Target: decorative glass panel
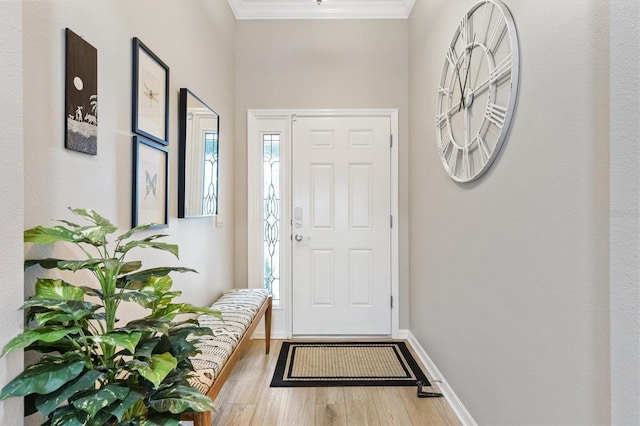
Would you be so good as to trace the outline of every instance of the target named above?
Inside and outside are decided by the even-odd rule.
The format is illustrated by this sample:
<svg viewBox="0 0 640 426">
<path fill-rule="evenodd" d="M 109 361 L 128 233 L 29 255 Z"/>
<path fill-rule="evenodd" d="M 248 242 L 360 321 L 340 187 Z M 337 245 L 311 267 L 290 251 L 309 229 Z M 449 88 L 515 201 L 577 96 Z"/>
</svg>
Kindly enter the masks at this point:
<svg viewBox="0 0 640 426">
<path fill-rule="evenodd" d="M 264 285 L 271 293 L 274 301 L 279 300 L 280 269 L 279 258 L 280 234 L 279 230 L 280 226 L 280 134 L 263 134 L 263 171 L 264 169 L 263 182 L 264 218 Z"/>
<path fill-rule="evenodd" d="M 217 211 L 217 193 L 218 159 L 218 133 L 210 132 L 205 132 L 204 154 L 203 192 L 202 215 L 215 215 Z"/>
</svg>

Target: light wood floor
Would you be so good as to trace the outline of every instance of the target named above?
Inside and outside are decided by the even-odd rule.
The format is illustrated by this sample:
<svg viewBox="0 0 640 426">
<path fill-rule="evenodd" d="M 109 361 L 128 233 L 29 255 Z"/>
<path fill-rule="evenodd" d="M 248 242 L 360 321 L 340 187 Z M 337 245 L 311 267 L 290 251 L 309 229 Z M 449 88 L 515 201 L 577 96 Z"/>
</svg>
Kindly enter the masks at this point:
<svg viewBox="0 0 640 426">
<path fill-rule="evenodd" d="M 328 387 L 306 388 L 269 388 L 282 341 L 272 339 L 270 355 L 264 355 L 264 340 L 253 340 L 236 365 L 214 403 L 218 411 L 212 415 L 214 425 L 380 425 L 458 425 L 459 421 L 443 398 L 416 398 L 416 387 Z"/>
</svg>

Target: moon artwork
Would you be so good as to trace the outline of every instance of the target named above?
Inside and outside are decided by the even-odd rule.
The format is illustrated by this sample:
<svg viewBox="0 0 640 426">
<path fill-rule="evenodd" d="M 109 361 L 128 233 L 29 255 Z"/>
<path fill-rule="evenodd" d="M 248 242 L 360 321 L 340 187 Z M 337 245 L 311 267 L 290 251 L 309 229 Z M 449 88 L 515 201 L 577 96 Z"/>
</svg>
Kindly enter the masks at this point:
<svg viewBox="0 0 640 426">
<path fill-rule="evenodd" d="M 65 148 L 93 155 L 97 155 L 98 98 L 97 100 L 97 50 L 74 32 L 67 28 L 66 33 L 66 90 L 65 127 L 66 131 Z"/>
</svg>

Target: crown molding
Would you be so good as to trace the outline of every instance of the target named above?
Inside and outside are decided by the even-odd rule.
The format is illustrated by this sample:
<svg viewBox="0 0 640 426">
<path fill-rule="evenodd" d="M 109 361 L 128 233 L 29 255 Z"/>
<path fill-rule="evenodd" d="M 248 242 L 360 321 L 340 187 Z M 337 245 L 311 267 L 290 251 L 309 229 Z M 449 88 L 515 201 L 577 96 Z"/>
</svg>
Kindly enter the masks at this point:
<svg viewBox="0 0 640 426">
<path fill-rule="evenodd" d="M 315 0 L 228 0 L 236 19 L 407 19 L 411 13 L 415 0 L 323 0 L 319 6 Z"/>
</svg>

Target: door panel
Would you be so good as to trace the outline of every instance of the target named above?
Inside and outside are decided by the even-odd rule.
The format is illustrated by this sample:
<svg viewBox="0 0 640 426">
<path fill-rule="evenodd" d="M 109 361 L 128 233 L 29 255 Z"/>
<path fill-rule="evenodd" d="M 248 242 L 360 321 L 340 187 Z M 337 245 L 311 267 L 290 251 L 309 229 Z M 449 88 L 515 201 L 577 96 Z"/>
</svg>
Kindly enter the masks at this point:
<svg viewBox="0 0 640 426">
<path fill-rule="evenodd" d="M 391 335 L 391 270 L 390 193 L 390 117 L 298 117 L 293 125 L 292 199 L 294 212 L 292 248 L 293 272 L 293 335 Z"/>
</svg>

